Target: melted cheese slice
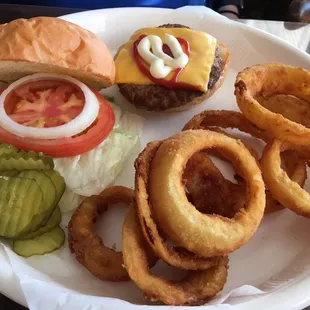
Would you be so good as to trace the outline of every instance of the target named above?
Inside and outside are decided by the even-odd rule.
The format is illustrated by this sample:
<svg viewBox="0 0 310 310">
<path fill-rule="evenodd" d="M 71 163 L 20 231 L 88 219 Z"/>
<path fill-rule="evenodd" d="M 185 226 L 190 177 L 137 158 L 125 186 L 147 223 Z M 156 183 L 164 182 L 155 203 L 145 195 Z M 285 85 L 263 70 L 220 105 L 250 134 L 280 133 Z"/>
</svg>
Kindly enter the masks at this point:
<svg viewBox="0 0 310 310">
<path fill-rule="evenodd" d="M 146 85 L 153 84 L 143 73 L 141 73 L 133 57 L 133 43 L 142 35 L 157 35 L 164 41 L 166 32 L 176 37 L 181 37 L 189 42 L 190 48 L 189 62 L 180 75 L 178 79 L 178 82 L 186 83 L 198 87 L 201 91 L 206 92 L 208 88 L 209 77 L 214 60 L 217 42 L 215 38 L 206 33 L 192 30 L 185 28 L 145 28 L 137 31 L 133 34 L 128 42 L 120 48 L 115 60 L 116 70 L 116 83 L 122 83 Z M 166 78 L 166 80 L 170 80 L 173 75 L 172 71 Z"/>
</svg>

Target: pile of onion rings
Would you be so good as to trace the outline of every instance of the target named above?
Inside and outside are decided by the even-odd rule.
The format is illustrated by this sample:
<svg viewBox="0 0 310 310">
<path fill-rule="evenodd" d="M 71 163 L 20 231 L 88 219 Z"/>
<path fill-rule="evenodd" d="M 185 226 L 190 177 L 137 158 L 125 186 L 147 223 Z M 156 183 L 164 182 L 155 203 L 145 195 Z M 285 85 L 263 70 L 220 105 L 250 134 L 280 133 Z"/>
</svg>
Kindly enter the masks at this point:
<svg viewBox="0 0 310 310">
<path fill-rule="evenodd" d="M 237 129 L 241 132 L 248 134 L 267 143 L 272 140 L 272 136 L 265 131 L 258 128 L 245 118 L 245 116 L 238 112 L 222 110 L 217 110 L 213 111 L 205 111 L 195 116 L 184 126 L 183 130 L 196 129 L 205 129 L 220 132 L 236 139 L 237 137 L 222 130 L 224 129 Z M 287 151 L 282 153 L 281 159 L 287 176 L 292 182 L 296 182 L 300 187 L 304 186 L 307 177 L 305 161 L 299 157 L 295 151 Z M 266 204 L 265 213 L 275 212 L 284 208 L 279 201 L 274 198 L 268 189 L 266 189 Z M 209 203 L 208 198 L 204 196 L 210 192 L 205 190 L 205 182 L 201 181 L 200 183 L 196 182 L 195 188 L 188 191 L 196 197 L 204 197 L 203 200 L 207 206 Z M 245 192 L 237 188 L 239 187 L 244 187 L 244 183 L 241 177 L 237 178 L 239 185 L 232 183 L 225 179 L 226 183 L 232 188 L 229 195 L 241 195 Z M 259 161 L 259 154 L 243 141 L 246 146 L 254 157 Z M 202 169 L 202 174 L 205 175 L 206 169 Z M 220 154 L 216 154 L 214 155 L 221 156 Z M 189 170 L 193 171 L 194 167 Z M 225 177 L 221 176 L 221 180 Z M 199 164 L 198 168 L 202 166 Z M 203 198 L 197 198 L 201 200 Z"/>
<path fill-rule="evenodd" d="M 205 130 L 186 130 L 163 141 L 150 142 L 135 161 L 135 201 L 125 220 L 123 227 L 123 254 L 125 267 L 131 279 L 143 290 L 145 298 L 154 301 L 159 301 L 171 305 L 198 305 L 206 302 L 223 288 L 227 278 L 228 260 L 227 255 L 245 244 L 254 234 L 263 216 L 265 207 L 265 191 L 263 179 L 256 159 L 241 142 L 224 134 Z M 158 257 L 170 265 L 188 271 L 186 278 L 178 283 L 165 280 L 152 274 L 147 263 L 144 245 L 145 240 Z M 227 181 L 205 152 L 218 147 L 220 154 L 228 161 L 232 162 L 236 169 L 244 179 L 246 183 L 241 186 Z M 210 194 L 215 193 L 219 187 L 223 190 L 220 195 L 213 198 L 208 197 L 208 206 L 197 200 L 200 196 L 195 194 L 196 187 L 195 181 L 204 179 L 204 190 Z M 167 239 L 172 240 L 177 246 L 168 246 Z M 237 194 L 230 196 L 235 188 Z"/>
<path fill-rule="evenodd" d="M 74 213 L 69 224 L 69 243 L 72 255 L 94 275 L 102 280 L 116 281 L 133 280 L 144 293 L 146 299 L 172 305 L 199 305 L 205 303 L 222 290 L 227 280 L 228 262 L 227 254 L 239 248 L 253 236 L 264 214 L 265 202 L 265 192 L 263 180 L 256 160 L 245 146 L 237 140 L 217 132 L 202 130 L 188 130 L 175 135 L 163 141 L 149 143 L 136 160 L 135 165 L 136 173 L 134 195 L 132 190 L 119 186 L 108 188 L 99 195 L 87 198 Z M 225 208 L 222 200 L 214 199 L 212 203 L 216 210 L 222 208 L 223 216 L 211 214 L 201 205 L 196 208 L 187 197 L 185 182 L 190 187 L 198 175 L 202 175 L 202 170 L 191 169 L 191 164 L 209 171 L 215 178 L 222 175 L 205 153 L 206 149 L 218 147 L 222 156 L 233 163 L 236 169 L 246 182 L 244 195 L 236 195 L 235 215 L 225 216 L 232 211 Z M 109 204 L 114 204 L 119 202 L 130 204 L 130 209 L 124 222 L 122 237 L 122 253 L 106 247 L 101 239 L 94 231 L 92 226 L 98 215 L 106 210 Z M 158 259 L 180 269 L 187 270 L 187 274 L 184 279 L 178 282 L 166 280 L 153 274 L 150 269 Z M 219 185 L 225 187 L 225 179 L 220 178 Z M 227 189 L 227 194 L 235 186 L 232 182 Z M 171 246 L 167 243 L 169 238 L 177 245 Z M 161 211 L 157 205 L 165 203 Z M 181 228 L 183 236 L 176 231 Z M 164 201 L 157 200 L 163 196 Z M 210 182 L 211 190 L 214 184 Z M 183 215 L 185 207 L 187 214 Z M 168 213 L 162 212 L 165 208 Z M 168 222 L 170 227 L 166 229 Z M 167 186 L 171 186 L 171 190 Z"/>
<path fill-rule="evenodd" d="M 132 280 L 144 293 L 144 297 L 148 300 L 169 305 L 202 305 L 222 290 L 227 280 L 228 264 L 228 255 L 242 246 L 255 234 L 265 213 L 272 212 L 287 208 L 300 215 L 310 217 L 310 195 L 303 190 L 307 176 L 306 167 L 310 161 L 308 154 L 310 143 L 306 119 L 304 115 L 310 91 L 296 85 L 310 78 L 309 71 L 288 66 L 272 64 L 248 68 L 239 74 L 235 86 L 236 98 L 242 113 L 231 111 L 205 111 L 195 116 L 184 126 L 183 131 L 161 141 L 150 141 L 135 161 L 135 191 L 119 186 L 108 188 L 99 195 L 87 198 L 75 212 L 69 224 L 69 243 L 71 251 L 77 260 L 97 277 L 103 280 L 116 281 Z M 94 233 L 92 226 L 98 215 L 107 209 L 108 205 L 123 202 L 130 206 L 123 225 L 122 238 L 122 253 L 104 246 L 102 239 Z M 188 273 L 180 282 L 166 280 L 152 273 L 151 269 L 159 259 Z M 235 171 L 235 181 L 228 180 L 211 160 L 214 156 L 231 164 Z M 228 128 L 251 136 L 263 145 L 262 155 L 244 139 L 240 139 L 235 133 L 227 132 Z M 296 81 L 291 82 L 289 76 L 296 74 Z"/>
<path fill-rule="evenodd" d="M 144 204 L 153 210 L 155 222 L 156 220 L 165 234 L 178 245 L 201 257 L 212 257 L 225 255 L 237 249 L 250 239 L 256 230 L 263 216 L 265 205 L 265 189 L 260 170 L 255 159 L 244 145 L 239 141 L 222 134 L 205 130 L 188 130 L 175 135 L 162 142 L 151 160 L 146 189 L 139 185 L 144 181 L 141 166 L 136 164 L 136 186 L 135 193 L 138 210 L 145 208 Z M 188 201 L 183 182 L 183 171 L 189 158 L 196 153 L 211 148 L 219 148 L 222 155 L 236 167 L 246 181 L 245 204 L 243 208 L 237 212 L 233 218 L 229 219 L 202 213 L 198 210 Z M 144 150 L 139 156 L 136 163 L 140 161 L 146 154 Z M 140 223 L 146 222 L 140 215 Z"/>
<path fill-rule="evenodd" d="M 139 156 L 135 162 L 136 174 L 135 192 L 137 211 L 141 228 L 146 239 L 149 245 L 157 255 L 159 257 L 171 266 L 188 270 L 204 270 L 217 264 L 219 259 L 218 257 L 206 258 L 199 257 L 197 254 L 184 250 L 184 248 L 169 246 L 165 241 L 158 227 L 151 207 L 149 203 L 149 199 L 147 190 L 149 186 L 150 163 L 151 163 L 162 142 L 151 142 Z"/>
<path fill-rule="evenodd" d="M 286 163 L 291 165 L 290 171 L 295 171 L 295 177 L 291 176 L 288 171 L 284 171 L 281 166 L 281 155 L 288 152 L 293 152 L 298 155 L 300 159 L 308 163 L 310 148 L 310 125 L 309 121 L 310 111 L 310 99 L 309 95 L 310 91 L 310 71 L 292 66 L 279 64 L 264 64 L 250 67 L 239 73 L 236 80 L 235 87 L 235 93 L 238 105 L 244 116 L 257 127 L 269 133 L 273 138 L 267 144 L 264 150 L 261 160 L 261 167 L 264 180 L 272 196 L 285 207 L 299 215 L 310 217 L 310 205 L 309 194 L 303 189 L 305 169 L 301 170 L 297 169 L 296 162 L 286 159 Z"/>
<path fill-rule="evenodd" d="M 152 274 L 147 263 L 147 253 L 145 252 L 143 235 L 138 222 L 134 208 L 132 207 L 126 217 L 123 227 L 123 249 L 125 266 L 131 278 L 144 292 L 144 297 L 152 301 L 160 301 L 169 305 L 200 305 L 206 302 L 222 290 L 226 282 L 227 278 L 228 260 L 227 256 L 223 256 L 218 262 L 218 264 L 205 270 L 195 271 L 189 271 L 184 279 L 180 282 L 168 281 L 158 276 Z"/>
</svg>

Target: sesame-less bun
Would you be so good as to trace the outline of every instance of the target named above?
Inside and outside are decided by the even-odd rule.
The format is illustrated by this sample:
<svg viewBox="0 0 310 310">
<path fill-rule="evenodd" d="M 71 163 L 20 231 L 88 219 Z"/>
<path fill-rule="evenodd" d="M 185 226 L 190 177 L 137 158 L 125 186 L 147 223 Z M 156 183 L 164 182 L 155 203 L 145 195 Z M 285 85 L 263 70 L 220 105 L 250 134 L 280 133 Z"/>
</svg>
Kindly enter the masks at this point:
<svg viewBox="0 0 310 310">
<path fill-rule="evenodd" d="M 69 75 L 78 79 L 98 89 L 110 86 L 114 83 L 115 77 L 115 67 L 113 58 L 105 44 L 97 37 L 92 33 L 72 23 L 57 18 L 43 17 L 38 17 L 30 19 L 18 19 L 6 24 L 0 25 L 0 81 L 11 82 L 27 75 L 40 72 L 49 73 L 57 73 Z"/>
</svg>

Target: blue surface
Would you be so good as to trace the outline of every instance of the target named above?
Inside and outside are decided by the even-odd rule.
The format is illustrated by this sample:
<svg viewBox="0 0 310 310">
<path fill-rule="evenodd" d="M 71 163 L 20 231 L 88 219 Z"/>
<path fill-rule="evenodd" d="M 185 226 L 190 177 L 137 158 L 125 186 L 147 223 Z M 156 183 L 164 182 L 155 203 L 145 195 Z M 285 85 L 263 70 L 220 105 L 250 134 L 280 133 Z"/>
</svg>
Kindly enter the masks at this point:
<svg viewBox="0 0 310 310">
<path fill-rule="evenodd" d="M 116 7 L 136 7 L 138 6 L 147 7 L 177 8 L 187 5 L 205 5 L 210 6 L 211 0 L 86 0 L 88 1 L 82 0 L 32 0 L 0 0 L 0 4 L 1 3 L 32 5 L 52 6 L 61 7 L 75 8 L 92 9 L 109 8 Z"/>
</svg>

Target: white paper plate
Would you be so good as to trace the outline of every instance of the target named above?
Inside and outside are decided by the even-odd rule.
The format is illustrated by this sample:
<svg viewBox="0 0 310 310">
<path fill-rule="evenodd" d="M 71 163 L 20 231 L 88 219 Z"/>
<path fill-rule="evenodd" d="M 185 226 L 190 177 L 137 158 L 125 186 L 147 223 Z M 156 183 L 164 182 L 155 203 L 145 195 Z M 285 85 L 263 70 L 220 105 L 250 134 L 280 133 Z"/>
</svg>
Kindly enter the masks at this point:
<svg viewBox="0 0 310 310">
<path fill-rule="evenodd" d="M 147 26 L 155 26 L 165 23 L 182 23 L 195 29 L 208 32 L 227 45 L 231 52 L 231 69 L 222 88 L 205 104 L 186 112 L 174 114 L 159 114 L 135 111 L 146 117 L 142 145 L 151 140 L 164 138 L 180 130 L 187 121 L 194 115 L 205 109 L 237 109 L 233 92 L 233 83 L 237 72 L 250 65 L 266 62 L 280 62 L 310 69 L 310 57 L 275 37 L 239 23 L 231 21 L 203 7 L 188 7 L 177 10 L 133 8 L 91 11 L 65 16 L 64 19 L 79 24 L 97 34 L 113 52 L 126 41 L 136 29 Z M 230 255 L 229 279 L 224 291 L 209 305 L 200 309 L 301 309 L 310 304 L 310 226 L 308 220 L 286 210 L 278 213 L 266 216 L 256 234 L 244 247 Z M 0 292 L 26 306 L 26 299 L 30 309 L 47 310 L 64 309 L 68 310 L 91 309 L 154 309 L 159 306 L 145 306 L 141 293 L 132 283 L 111 283 L 99 281 L 92 276 L 72 258 L 66 246 L 56 254 L 24 260 L 14 255 L 7 247 L 0 245 Z M 104 230 L 105 240 L 111 244 L 116 241 L 120 241 L 121 214 L 109 214 L 109 220 L 104 219 Z M 116 183 L 133 186 L 132 159 Z M 126 109 L 135 110 L 123 100 L 115 88 L 107 92 L 114 94 L 121 105 Z M 160 309 L 173 309 L 163 305 Z M 187 306 L 179 309 L 192 309 Z M 112 227 L 107 225 L 112 222 Z"/>
</svg>

